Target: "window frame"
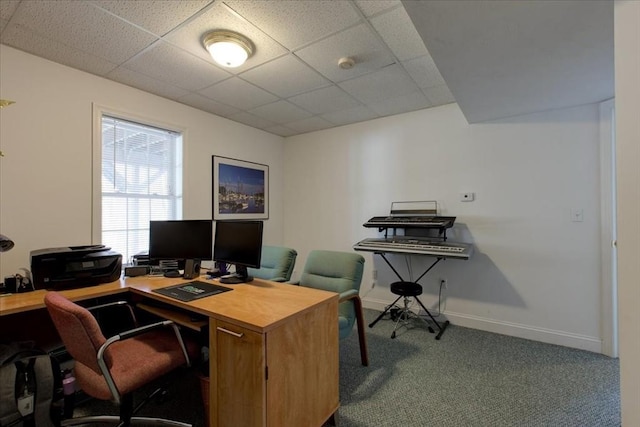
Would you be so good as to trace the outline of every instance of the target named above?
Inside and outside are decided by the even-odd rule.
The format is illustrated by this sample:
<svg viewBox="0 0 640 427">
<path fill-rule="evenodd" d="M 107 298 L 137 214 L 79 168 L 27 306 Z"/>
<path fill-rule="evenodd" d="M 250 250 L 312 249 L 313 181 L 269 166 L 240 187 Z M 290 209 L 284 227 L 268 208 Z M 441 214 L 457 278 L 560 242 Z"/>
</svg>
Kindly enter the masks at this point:
<svg viewBox="0 0 640 427">
<path fill-rule="evenodd" d="M 102 120 L 103 116 L 119 119 L 165 130 L 181 134 L 181 158 L 177 160 L 176 166 L 180 166 L 180 175 L 178 178 L 181 184 L 180 189 L 177 193 L 182 200 L 177 213 L 178 219 L 182 219 L 184 215 L 184 184 L 185 180 L 184 173 L 186 129 L 174 124 L 161 121 L 129 112 L 107 107 L 93 103 L 92 108 L 92 179 L 91 236 L 92 244 L 102 244 Z M 123 265 L 130 261 L 123 258 Z"/>
</svg>

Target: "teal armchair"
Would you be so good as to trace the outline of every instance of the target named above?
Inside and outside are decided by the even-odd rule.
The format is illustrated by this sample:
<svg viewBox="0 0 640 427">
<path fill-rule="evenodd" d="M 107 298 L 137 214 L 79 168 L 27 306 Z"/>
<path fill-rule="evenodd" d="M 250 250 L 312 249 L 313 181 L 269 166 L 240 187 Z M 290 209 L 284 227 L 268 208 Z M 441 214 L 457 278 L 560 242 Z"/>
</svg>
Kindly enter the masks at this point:
<svg viewBox="0 0 640 427">
<path fill-rule="evenodd" d="M 279 282 L 285 282 L 290 280 L 294 268 L 297 252 L 293 249 L 285 247 L 273 246 L 266 246 L 262 246 L 261 265 L 260 269 L 251 268 L 247 268 L 249 275 L 257 278 Z"/>
<path fill-rule="evenodd" d="M 358 331 L 362 366 L 368 366 L 368 358 L 362 304 L 359 294 L 365 259 L 360 255 L 355 253 L 319 250 L 310 251 L 299 281 L 299 285 L 340 293 L 340 302 L 338 310 L 339 338 L 343 339 L 350 335 L 356 322 Z"/>
</svg>

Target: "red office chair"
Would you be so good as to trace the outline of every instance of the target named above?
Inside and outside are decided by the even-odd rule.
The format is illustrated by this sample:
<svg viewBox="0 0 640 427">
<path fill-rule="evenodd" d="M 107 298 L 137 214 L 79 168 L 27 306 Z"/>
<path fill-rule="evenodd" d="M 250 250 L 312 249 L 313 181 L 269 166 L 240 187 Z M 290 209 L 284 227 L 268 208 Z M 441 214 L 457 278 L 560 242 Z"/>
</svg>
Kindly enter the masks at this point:
<svg viewBox="0 0 640 427">
<path fill-rule="evenodd" d="M 83 391 L 92 397 L 103 400 L 111 400 L 120 405 L 120 416 L 96 416 L 67 419 L 62 422 L 62 426 L 100 422 L 119 422 L 118 426 L 128 426 L 132 423 L 181 426 L 191 426 L 180 422 L 153 418 L 133 417 L 133 413 L 141 406 L 133 408 L 133 391 L 184 364 L 190 365 L 190 358 L 198 354 L 198 346 L 190 340 L 183 340 L 176 325 L 170 321 L 164 321 L 132 329 L 109 338 L 105 338 L 96 319 L 89 310 L 70 301 L 57 292 L 48 292 L 45 296 L 45 304 L 56 328 L 70 354 L 75 360 L 75 374 L 77 382 Z"/>
</svg>

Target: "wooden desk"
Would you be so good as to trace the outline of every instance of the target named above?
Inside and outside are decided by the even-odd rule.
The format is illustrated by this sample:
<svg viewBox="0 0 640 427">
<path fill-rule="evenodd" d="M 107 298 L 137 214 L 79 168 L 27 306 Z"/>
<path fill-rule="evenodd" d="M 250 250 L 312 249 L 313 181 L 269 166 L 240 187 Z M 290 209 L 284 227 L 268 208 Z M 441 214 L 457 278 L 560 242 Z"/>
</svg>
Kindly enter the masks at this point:
<svg viewBox="0 0 640 427">
<path fill-rule="evenodd" d="M 63 291 L 66 296 L 76 301 L 128 292 L 200 314 L 209 318 L 210 380 L 210 427 L 291 426 L 320 426 L 338 410 L 338 330 L 337 317 L 338 295 L 334 293 L 256 279 L 252 283 L 229 286 L 232 291 L 185 303 L 152 291 L 158 288 L 186 282 L 181 279 L 143 276 L 85 288 Z M 0 297 L 0 316 L 13 315 L 43 308 L 44 290 L 29 293 Z M 0 317 L 3 322 L 10 319 Z"/>
</svg>

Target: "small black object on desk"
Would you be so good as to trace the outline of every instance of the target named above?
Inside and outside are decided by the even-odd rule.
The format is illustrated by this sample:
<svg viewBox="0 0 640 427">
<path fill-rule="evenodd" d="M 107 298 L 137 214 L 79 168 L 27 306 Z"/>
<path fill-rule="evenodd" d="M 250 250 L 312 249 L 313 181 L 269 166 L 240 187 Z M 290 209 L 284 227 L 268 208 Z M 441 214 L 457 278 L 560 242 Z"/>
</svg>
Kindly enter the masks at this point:
<svg viewBox="0 0 640 427">
<path fill-rule="evenodd" d="M 206 272 L 206 275 L 212 278 L 216 278 L 221 276 L 223 273 L 217 268 L 213 268 L 215 269 L 211 269 Z"/>
<path fill-rule="evenodd" d="M 164 277 L 171 278 L 178 278 L 183 276 L 180 272 L 179 270 L 169 270 L 164 273 Z"/>
</svg>

